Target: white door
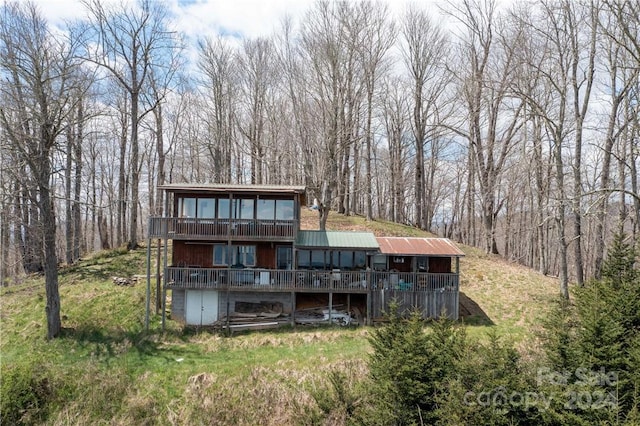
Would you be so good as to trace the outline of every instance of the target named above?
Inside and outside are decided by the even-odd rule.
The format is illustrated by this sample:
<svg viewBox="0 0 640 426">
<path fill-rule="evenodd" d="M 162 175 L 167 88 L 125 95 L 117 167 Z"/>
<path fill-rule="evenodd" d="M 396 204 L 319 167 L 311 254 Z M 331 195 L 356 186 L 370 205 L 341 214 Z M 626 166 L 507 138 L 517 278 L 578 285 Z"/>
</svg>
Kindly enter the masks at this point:
<svg viewBox="0 0 640 426">
<path fill-rule="evenodd" d="M 218 291 L 202 290 L 186 290 L 186 322 L 190 325 L 212 325 L 218 318 Z"/>
</svg>

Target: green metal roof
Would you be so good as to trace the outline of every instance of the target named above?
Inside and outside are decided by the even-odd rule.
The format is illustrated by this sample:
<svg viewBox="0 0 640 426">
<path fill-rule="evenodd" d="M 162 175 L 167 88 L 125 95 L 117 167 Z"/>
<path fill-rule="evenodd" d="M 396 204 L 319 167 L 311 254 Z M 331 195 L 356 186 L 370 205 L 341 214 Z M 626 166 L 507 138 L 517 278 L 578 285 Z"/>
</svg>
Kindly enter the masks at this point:
<svg viewBox="0 0 640 426">
<path fill-rule="evenodd" d="M 367 232 L 326 231 L 310 231 L 307 230 L 298 232 L 295 245 L 299 248 L 320 248 L 343 249 L 375 250 L 379 250 L 379 246 L 374 234 Z"/>
</svg>

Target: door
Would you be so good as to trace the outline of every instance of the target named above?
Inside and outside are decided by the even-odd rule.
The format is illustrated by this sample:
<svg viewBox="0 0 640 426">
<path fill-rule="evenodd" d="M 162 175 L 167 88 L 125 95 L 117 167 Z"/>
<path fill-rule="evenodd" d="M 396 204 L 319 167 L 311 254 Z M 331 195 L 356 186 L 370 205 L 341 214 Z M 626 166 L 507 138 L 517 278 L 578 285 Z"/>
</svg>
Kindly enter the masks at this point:
<svg viewBox="0 0 640 426">
<path fill-rule="evenodd" d="M 277 269 L 289 270 L 292 269 L 292 246 L 278 246 L 276 254 L 276 265 Z"/>
<path fill-rule="evenodd" d="M 218 318 L 218 292 L 209 290 L 186 290 L 186 323 L 190 325 L 212 325 Z"/>
</svg>

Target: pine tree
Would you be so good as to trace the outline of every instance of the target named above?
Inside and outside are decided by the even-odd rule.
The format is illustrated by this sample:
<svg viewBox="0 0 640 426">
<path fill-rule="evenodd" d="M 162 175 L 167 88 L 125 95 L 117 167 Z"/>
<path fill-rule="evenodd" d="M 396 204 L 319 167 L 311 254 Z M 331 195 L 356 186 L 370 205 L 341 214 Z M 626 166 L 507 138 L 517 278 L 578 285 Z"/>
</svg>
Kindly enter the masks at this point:
<svg viewBox="0 0 640 426">
<path fill-rule="evenodd" d="M 602 267 L 602 274 L 603 278 L 610 281 L 615 287 L 628 283 L 632 283 L 637 281 L 639 276 L 639 271 L 634 267 L 636 262 L 637 253 L 633 245 L 625 242 L 626 237 L 624 233 L 620 232 L 615 234 L 614 239 Z"/>
</svg>

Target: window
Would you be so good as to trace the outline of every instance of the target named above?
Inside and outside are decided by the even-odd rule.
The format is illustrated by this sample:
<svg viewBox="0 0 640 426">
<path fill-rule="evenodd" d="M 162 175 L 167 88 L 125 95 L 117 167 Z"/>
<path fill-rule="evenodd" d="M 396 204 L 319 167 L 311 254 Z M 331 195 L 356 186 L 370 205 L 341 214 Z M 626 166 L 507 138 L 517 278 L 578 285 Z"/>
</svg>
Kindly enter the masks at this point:
<svg viewBox="0 0 640 426">
<path fill-rule="evenodd" d="M 178 205 L 179 203 L 179 217 L 183 217 L 194 218 L 196 217 L 196 198 L 179 198 Z"/>
<path fill-rule="evenodd" d="M 215 244 L 213 248 L 213 265 L 218 266 L 227 266 L 227 260 L 228 246 L 224 244 Z"/>
<path fill-rule="evenodd" d="M 201 198 L 197 200 L 197 218 L 215 218 L 215 199 L 207 198 Z"/>
<path fill-rule="evenodd" d="M 428 272 L 428 262 L 427 257 L 423 257 L 421 256 L 416 258 L 416 267 L 419 273 L 420 272 Z"/>
<path fill-rule="evenodd" d="M 337 252 L 335 257 L 340 261 L 334 263 L 334 267 L 344 269 L 353 269 L 353 259 L 354 251 L 340 251 L 339 254 Z"/>
<path fill-rule="evenodd" d="M 325 258 L 325 252 L 323 251 L 318 250 L 315 250 L 311 251 L 311 267 L 315 269 L 321 269 L 325 270 L 328 269 L 328 263 Z"/>
<path fill-rule="evenodd" d="M 273 220 L 275 216 L 275 200 L 269 200 L 261 199 L 257 201 L 257 219 L 262 220 Z"/>
<path fill-rule="evenodd" d="M 328 263 L 329 253 L 321 250 L 298 250 L 297 254 L 298 258 L 298 267 L 302 269 L 312 269 L 327 270 L 329 265 Z"/>
<path fill-rule="evenodd" d="M 287 246 L 278 246 L 277 249 L 277 259 L 276 261 L 278 269 L 291 269 L 292 261 L 292 248 Z"/>
<path fill-rule="evenodd" d="M 256 262 L 256 246 L 244 245 L 232 246 L 233 254 L 233 265 L 241 265 L 251 267 L 255 266 Z"/>
<path fill-rule="evenodd" d="M 373 269 L 376 270 L 384 270 L 387 268 L 386 263 L 386 256 L 382 254 L 377 254 L 373 256 Z"/>
<path fill-rule="evenodd" d="M 254 219 L 254 201 L 256 200 L 250 199 L 235 199 L 233 204 L 234 208 L 234 218 L 241 219 Z"/>
<path fill-rule="evenodd" d="M 213 249 L 213 265 L 216 266 L 241 265 L 248 267 L 253 267 L 256 263 L 256 246 L 248 245 L 234 245 L 230 247 L 225 244 L 214 244 Z M 231 263 L 229 263 L 229 252 L 231 255 Z"/>
<path fill-rule="evenodd" d="M 223 219 L 229 219 L 230 217 L 230 200 L 228 199 L 218 199 L 218 204 L 217 217 Z"/>
<path fill-rule="evenodd" d="M 276 220 L 294 220 L 294 200 L 276 200 Z"/>
<path fill-rule="evenodd" d="M 308 250 L 299 250 L 298 253 L 298 265 L 297 263 L 298 268 L 303 269 L 307 269 L 311 268 L 310 255 L 310 251 Z"/>
</svg>

